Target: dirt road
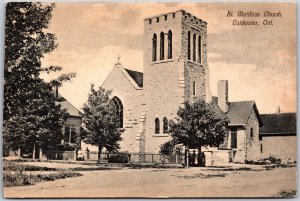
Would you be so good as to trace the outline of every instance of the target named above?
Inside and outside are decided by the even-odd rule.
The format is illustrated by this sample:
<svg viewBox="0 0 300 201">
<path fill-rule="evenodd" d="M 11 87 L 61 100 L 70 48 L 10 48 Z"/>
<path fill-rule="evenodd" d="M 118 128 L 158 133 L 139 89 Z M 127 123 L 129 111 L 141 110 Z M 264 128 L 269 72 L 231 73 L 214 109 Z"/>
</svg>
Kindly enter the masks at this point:
<svg viewBox="0 0 300 201">
<path fill-rule="evenodd" d="M 80 197 L 90 198 L 103 197 L 266 197 L 273 196 L 282 191 L 289 190 L 296 190 L 296 167 L 291 168 L 277 168 L 272 170 L 254 171 L 215 171 L 197 168 L 181 169 L 132 169 L 110 170 L 82 171 L 83 176 L 79 177 L 40 183 L 30 186 L 14 187 L 4 188 L 4 193 L 5 197 L 45 198 L 50 197 L 60 198 L 63 197 L 73 198 Z"/>
</svg>

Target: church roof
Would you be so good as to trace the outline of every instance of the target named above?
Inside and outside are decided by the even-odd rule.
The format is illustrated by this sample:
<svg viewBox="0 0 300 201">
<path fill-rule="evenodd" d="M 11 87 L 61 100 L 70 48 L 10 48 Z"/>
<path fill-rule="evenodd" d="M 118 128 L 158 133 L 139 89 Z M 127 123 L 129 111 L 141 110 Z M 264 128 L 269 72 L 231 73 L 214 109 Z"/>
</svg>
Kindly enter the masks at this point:
<svg viewBox="0 0 300 201">
<path fill-rule="evenodd" d="M 133 87 L 138 90 L 142 90 L 143 82 L 143 73 L 131 70 L 125 69 L 122 65 L 123 64 L 119 63 L 120 62 L 116 63 L 114 67 L 111 71 L 110 73 L 106 78 L 102 84 L 102 86 L 104 85 L 109 78 L 112 72 L 116 69 L 120 70 Z"/>
<path fill-rule="evenodd" d="M 227 112 L 225 114 L 218 106 L 218 97 L 212 97 L 212 102 L 215 108 L 216 108 L 215 111 L 220 115 L 225 116 L 228 118 L 229 122 L 229 126 L 235 126 L 242 125 L 246 125 L 250 116 L 252 110 L 253 108 L 255 112 L 259 122 L 259 123 L 261 127 L 263 123 L 261 119 L 256 106 L 255 101 L 243 101 L 233 102 L 229 102 L 229 108 Z"/>
<path fill-rule="evenodd" d="M 287 134 L 296 134 L 296 113 L 278 113 L 274 114 L 262 114 L 261 117 L 264 124 L 265 125 L 261 128 L 260 129 L 260 134 L 266 135 Z"/>
<path fill-rule="evenodd" d="M 143 87 L 143 73 L 136 71 L 131 70 L 124 68 L 132 78 L 137 84 L 139 87 Z"/>
</svg>

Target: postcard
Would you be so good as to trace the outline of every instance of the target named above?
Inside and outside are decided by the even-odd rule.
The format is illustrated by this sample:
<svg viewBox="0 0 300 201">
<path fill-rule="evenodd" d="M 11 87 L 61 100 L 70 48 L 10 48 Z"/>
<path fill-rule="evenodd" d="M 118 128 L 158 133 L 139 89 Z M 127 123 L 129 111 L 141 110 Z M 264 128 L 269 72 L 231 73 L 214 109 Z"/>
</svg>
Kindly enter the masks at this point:
<svg viewBox="0 0 300 201">
<path fill-rule="evenodd" d="M 187 3 L 173 2 L 166 3 L 156 2 L 125 3 L 101 2 L 86 3 L 56 2 L 7 2 L 6 6 L 5 35 L 3 136 L 3 189 L 5 198 L 264 198 L 279 197 L 288 198 L 297 196 L 296 71 L 296 2 L 196 2 Z"/>
</svg>

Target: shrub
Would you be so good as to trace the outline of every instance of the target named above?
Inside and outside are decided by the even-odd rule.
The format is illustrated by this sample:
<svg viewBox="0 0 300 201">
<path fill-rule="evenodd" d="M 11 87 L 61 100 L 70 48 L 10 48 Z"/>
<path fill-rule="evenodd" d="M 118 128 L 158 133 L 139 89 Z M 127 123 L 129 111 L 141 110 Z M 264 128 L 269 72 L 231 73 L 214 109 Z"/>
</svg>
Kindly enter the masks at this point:
<svg viewBox="0 0 300 201">
<path fill-rule="evenodd" d="M 119 153 L 115 154 L 109 155 L 108 162 L 111 163 L 128 163 L 130 160 L 130 154 L 126 153 Z"/>
</svg>

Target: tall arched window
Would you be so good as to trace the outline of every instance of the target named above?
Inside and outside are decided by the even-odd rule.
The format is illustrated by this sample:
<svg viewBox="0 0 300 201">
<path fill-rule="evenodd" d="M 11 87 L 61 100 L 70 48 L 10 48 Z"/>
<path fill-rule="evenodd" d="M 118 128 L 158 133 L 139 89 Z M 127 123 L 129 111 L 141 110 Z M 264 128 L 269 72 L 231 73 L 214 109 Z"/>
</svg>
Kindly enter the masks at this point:
<svg viewBox="0 0 300 201">
<path fill-rule="evenodd" d="M 201 48 L 202 44 L 202 43 L 201 39 L 202 41 L 200 34 L 198 37 L 198 63 L 199 63 L 203 62 L 201 60 L 202 55 L 201 50 L 202 52 L 202 46 Z"/>
<path fill-rule="evenodd" d="M 165 117 L 164 116 L 163 123 L 163 133 L 168 133 L 168 119 Z"/>
<path fill-rule="evenodd" d="M 193 85 L 193 95 L 196 95 L 196 82 L 194 80 Z"/>
<path fill-rule="evenodd" d="M 190 40 L 190 31 L 188 31 L 188 40 L 187 38 L 188 42 L 188 60 L 192 59 L 191 58 L 191 51 L 190 53 L 191 48 L 190 45 L 191 47 Z"/>
<path fill-rule="evenodd" d="M 154 32 L 152 40 L 152 61 L 156 61 L 157 59 L 156 60 L 157 56 L 157 36 Z"/>
<path fill-rule="evenodd" d="M 253 135 L 253 128 L 251 128 L 250 131 L 250 136 L 252 139 Z"/>
<path fill-rule="evenodd" d="M 160 122 L 158 118 L 156 118 L 155 121 L 155 134 L 159 134 L 160 132 Z"/>
<path fill-rule="evenodd" d="M 116 97 L 113 97 L 112 101 L 115 111 L 115 112 L 117 119 L 118 124 L 120 128 L 123 128 L 123 105 L 121 101 L 118 97 L 114 96 Z"/>
<path fill-rule="evenodd" d="M 196 35 L 194 32 L 193 37 L 193 61 L 196 61 Z"/>
<path fill-rule="evenodd" d="M 172 32 L 170 29 L 168 32 L 168 59 L 172 59 Z"/>
<path fill-rule="evenodd" d="M 160 34 L 160 60 L 164 60 L 164 34 L 162 31 Z"/>
</svg>

